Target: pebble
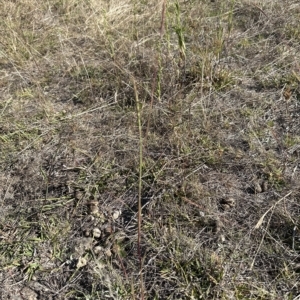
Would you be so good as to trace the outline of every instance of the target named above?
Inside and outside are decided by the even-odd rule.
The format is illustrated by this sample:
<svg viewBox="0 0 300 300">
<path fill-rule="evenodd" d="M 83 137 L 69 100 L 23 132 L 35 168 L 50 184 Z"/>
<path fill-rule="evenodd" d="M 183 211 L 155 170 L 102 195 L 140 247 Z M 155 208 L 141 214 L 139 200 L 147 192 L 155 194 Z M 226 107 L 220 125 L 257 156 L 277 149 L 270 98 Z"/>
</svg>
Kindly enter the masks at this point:
<svg viewBox="0 0 300 300">
<path fill-rule="evenodd" d="M 99 246 L 95 246 L 94 249 L 94 253 L 97 255 L 101 254 L 102 252 L 103 254 L 103 249 L 104 251 L 103 247 L 102 247 L 98 245 Z"/>
<path fill-rule="evenodd" d="M 95 227 L 93 230 L 93 237 L 98 238 L 100 238 L 101 234 L 101 230 L 99 228 Z"/>
<path fill-rule="evenodd" d="M 116 210 L 113 214 L 113 216 L 112 216 L 114 220 L 116 220 L 120 217 L 121 213 L 121 211 L 120 210 Z"/>
</svg>

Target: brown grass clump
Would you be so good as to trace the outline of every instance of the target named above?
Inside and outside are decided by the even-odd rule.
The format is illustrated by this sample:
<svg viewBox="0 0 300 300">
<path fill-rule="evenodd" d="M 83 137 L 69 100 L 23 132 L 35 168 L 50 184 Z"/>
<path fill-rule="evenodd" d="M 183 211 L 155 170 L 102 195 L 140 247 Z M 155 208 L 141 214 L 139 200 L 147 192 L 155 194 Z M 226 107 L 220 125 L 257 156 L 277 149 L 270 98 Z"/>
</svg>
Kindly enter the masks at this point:
<svg viewBox="0 0 300 300">
<path fill-rule="evenodd" d="M 1 69 L 0 100 L 0 261 L 0 299 L 276 299 L 297 300 L 300 293 L 300 88 L 300 23 L 300 6 L 299 1 L 172 1 L 85 1 L 81 0 L 47 1 L 3 1 L 0 13 L 0 63 Z"/>
</svg>

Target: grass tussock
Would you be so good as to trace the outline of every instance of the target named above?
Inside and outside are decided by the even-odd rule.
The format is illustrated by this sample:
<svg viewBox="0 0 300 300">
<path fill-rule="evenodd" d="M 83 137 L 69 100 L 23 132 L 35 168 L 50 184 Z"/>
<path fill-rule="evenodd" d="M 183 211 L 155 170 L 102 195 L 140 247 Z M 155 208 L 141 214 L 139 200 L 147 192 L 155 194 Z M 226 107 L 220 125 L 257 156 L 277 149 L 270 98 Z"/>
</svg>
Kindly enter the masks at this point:
<svg viewBox="0 0 300 300">
<path fill-rule="evenodd" d="M 90 299 L 298 299 L 300 271 L 300 173 L 299 169 L 300 149 L 300 48 L 300 4 L 296 1 L 180 1 L 116 1 L 48 0 L 3 1 L 0 13 L 0 148 L 0 259 L 1 299 Z"/>
</svg>

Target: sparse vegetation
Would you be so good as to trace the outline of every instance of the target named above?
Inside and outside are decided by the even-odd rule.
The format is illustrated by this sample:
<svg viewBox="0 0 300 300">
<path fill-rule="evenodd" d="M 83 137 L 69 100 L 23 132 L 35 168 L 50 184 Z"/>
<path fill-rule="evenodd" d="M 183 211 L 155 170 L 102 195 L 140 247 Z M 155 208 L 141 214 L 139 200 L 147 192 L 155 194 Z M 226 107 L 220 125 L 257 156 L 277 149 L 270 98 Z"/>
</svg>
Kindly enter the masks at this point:
<svg viewBox="0 0 300 300">
<path fill-rule="evenodd" d="M 246 1 L 242 0 L 206 1 L 161 0 L 157 1 L 112 0 L 108 1 L 58 0 L 38 1 L 37 0 L 3 1 L 0 13 L 0 96 L 0 281 L 0 299 L 226 299 L 297 300 L 300 293 L 300 49 L 300 1 Z"/>
</svg>

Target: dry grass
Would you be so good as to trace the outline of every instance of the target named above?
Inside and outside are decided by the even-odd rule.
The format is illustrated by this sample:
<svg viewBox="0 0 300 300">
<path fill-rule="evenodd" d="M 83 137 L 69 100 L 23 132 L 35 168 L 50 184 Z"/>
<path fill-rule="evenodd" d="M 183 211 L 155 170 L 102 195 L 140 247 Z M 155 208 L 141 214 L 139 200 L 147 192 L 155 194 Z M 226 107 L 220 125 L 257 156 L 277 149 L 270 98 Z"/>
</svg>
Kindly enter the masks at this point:
<svg viewBox="0 0 300 300">
<path fill-rule="evenodd" d="M 244 0 L 208 1 L 52 0 L 46 1 L 22 0 L 3 2 L 0 13 L 0 64 L 1 68 L 0 143 L 0 261 L 0 299 L 277 299 L 296 300 L 300 293 L 300 87 L 300 24 L 300 1 L 260 1 Z M 142 208 L 141 241 L 138 246 L 138 209 L 139 185 Z"/>
</svg>

